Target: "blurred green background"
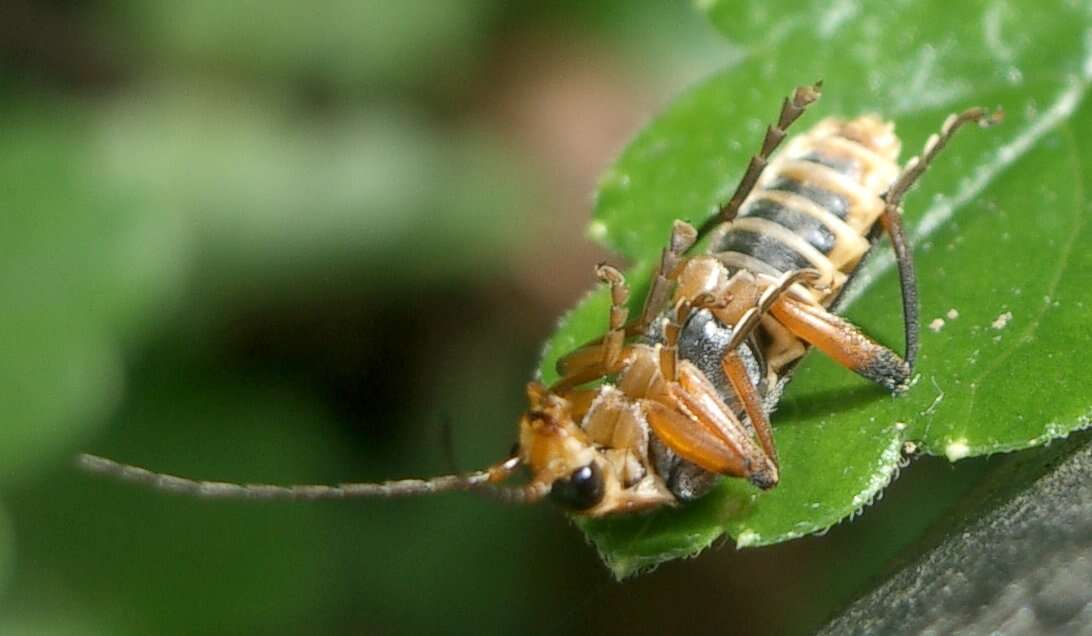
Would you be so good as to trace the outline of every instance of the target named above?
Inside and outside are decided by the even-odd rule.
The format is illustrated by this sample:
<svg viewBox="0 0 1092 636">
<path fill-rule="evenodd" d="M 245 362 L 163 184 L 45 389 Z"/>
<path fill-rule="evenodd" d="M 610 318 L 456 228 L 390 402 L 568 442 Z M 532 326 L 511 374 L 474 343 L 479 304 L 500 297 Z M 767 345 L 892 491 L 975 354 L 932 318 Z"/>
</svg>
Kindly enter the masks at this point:
<svg viewBox="0 0 1092 636">
<path fill-rule="evenodd" d="M 593 265 L 609 256 L 583 237 L 596 178 L 643 122 L 684 87 L 739 55 L 686 2 L 562 2 L 546 7 L 496 1 L 330 2 L 317 11 L 283 0 L 261 2 L 9 1 L 0 4 L 0 400 L 0 634 L 304 634 L 541 632 L 656 633 L 666 630 L 804 633 L 858 593 L 996 463 L 923 461 L 859 522 L 786 545 L 738 553 L 730 545 L 618 585 L 565 517 L 548 506 L 508 507 L 466 495 L 403 501 L 256 504 L 189 500 L 91 479 L 70 469 L 71 455 L 84 449 L 176 474 L 235 481 L 336 482 L 427 475 L 478 467 L 501 457 L 513 442 L 525 384 L 558 317 L 593 284 Z M 444 422 L 450 422 L 453 453 L 444 448 Z"/>
</svg>

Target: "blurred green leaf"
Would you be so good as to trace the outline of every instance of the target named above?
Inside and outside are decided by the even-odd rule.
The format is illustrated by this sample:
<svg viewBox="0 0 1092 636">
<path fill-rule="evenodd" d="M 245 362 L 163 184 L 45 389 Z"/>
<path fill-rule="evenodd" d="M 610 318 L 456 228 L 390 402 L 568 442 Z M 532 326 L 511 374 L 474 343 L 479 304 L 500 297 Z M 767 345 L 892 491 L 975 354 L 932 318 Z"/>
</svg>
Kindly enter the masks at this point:
<svg viewBox="0 0 1092 636">
<path fill-rule="evenodd" d="M 25 613 L 15 616 L 6 616 L 0 619 L 0 632 L 8 636 L 106 636 L 112 632 L 90 622 L 81 622 L 78 618 L 68 617 L 57 617 L 55 611 L 39 611 L 32 614 Z"/>
<path fill-rule="evenodd" d="M 479 1 L 439 0 L 412 0 L 401 3 L 336 1 L 317 8 L 285 0 L 222 3 L 209 0 L 180 3 L 127 2 L 122 5 L 134 32 L 139 34 L 138 45 L 150 59 L 164 58 L 175 65 L 232 67 L 264 77 L 299 77 L 335 83 L 352 89 L 381 82 L 398 85 L 421 84 L 446 70 L 454 82 L 473 54 L 478 30 L 487 23 L 491 4 Z"/>
<path fill-rule="evenodd" d="M 0 593 L 4 590 L 10 577 L 13 567 L 14 557 L 13 532 L 5 509 L 0 508 Z"/>
<path fill-rule="evenodd" d="M 181 215 L 196 242 L 194 270 L 197 287 L 216 286 L 233 293 L 238 287 L 283 286 L 285 278 L 324 282 L 343 277 L 348 269 L 359 271 L 359 279 L 373 286 L 399 284 L 426 276 L 449 278 L 496 261 L 512 244 L 526 212 L 518 204 L 525 180 L 519 166 L 492 136 L 471 129 L 456 134 L 439 130 L 412 112 L 379 105 L 322 119 L 301 118 L 276 99 L 215 86 L 163 85 L 118 103 L 100 121 L 99 157 L 110 179 Z M 427 259 L 407 258 L 406 253 L 429 255 Z M 391 275 L 391 264 L 398 263 L 398 275 Z"/>
<path fill-rule="evenodd" d="M 9 108 L 0 119 L 0 180 L 5 206 L 0 233 L 0 296 L 4 309 L 0 316 L 0 382 L 4 387 L 2 402 L 3 424 L 0 431 L 0 481 L 22 475 L 35 461 L 67 451 L 99 423 L 119 397 L 122 345 L 145 329 L 158 308 L 176 292 L 182 265 L 177 219 L 162 210 L 143 207 L 143 201 L 111 185 L 98 173 L 89 151 L 87 127 L 72 114 L 54 109 L 31 113 L 29 108 Z"/>
<path fill-rule="evenodd" d="M 21 595 L 54 599 L 58 606 L 126 608 L 96 616 L 114 634 L 236 633 L 307 622 L 297 614 L 305 607 L 322 609 L 324 595 L 314 582 L 332 579 L 338 563 L 316 543 L 316 536 L 329 541 L 324 509 L 304 506 L 256 506 L 247 502 L 220 502 L 168 496 L 63 469 L 37 490 L 11 492 L 7 498 L 21 524 L 35 530 L 19 536 Z M 297 481 L 330 475 L 344 454 L 338 443 L 337 427 L 321 405 L 285 383 L 240 377 L 227 370 L 196 366 L 172 356 L 162 356 L 160 364 L 139 369 L 110 434 L 91 448 L 133 461 L 148 459 L 144 452 L 155 448 L 154 464 L 174 473 L 217 476 L 252 481 L 271 475 Z M 179 593 L 185 593 L 188 611 L 176 611 Z"/>
<path fill-rule="evenodd" d="M 916 250 L 924 321 L 947 320 L 939 331 L 926 331 L 913 390 L 894 399 L 818 355 L 803 362 L 773 421 L 783 464 L 779 488 L 762 494 L 740 481 L 726 481 L 702 501 L 682 509 L 582 524 L 610 567 L 620 577 L 675 557 L 695 554 L 726 531 L 743 547 L 775 543 L 827 528 L 867 505 L 895 475 L 904 441 L 953 459 L 1038 445 L 1088 424 L 1092 403 L 1081 386 L 1088 365 L 1071 354 L 1092 344 L 1085 318 L 1092 294 L 1080 277 L 1092 267 L 1092 256 L 1081 247 L 1091 241 L 1085 163 L 1092 136 L 1092 109 L 1083 101 L 1092 75 L 1092 38 L 1088 7 L 1062 3 L 955 4 L 933 0 L 863 8 L 855 2 L 741 6 L 715 0 L 701 4 L 713 22 L 747 52 L 746 58 L 683 95 L 638 135 L 602 179 L 591 234 L 637 263 L 643 273 L 662 247 L 674 218 L 700 223 L 731 193 L 781 99 L 793 86 L 824 79 L 826 94 L 799 125 L 801 130 L 825 116 L 878 112 L 896 121 L 907 157 L 916 152 L 949 112 L 973 105 L 1003 105 L 1009 116 L 1003 127 L 962 133 L 907 201 L 906 212 Z M 901 313 L 890 255 L 878 254 L 861 270 L 848 294 L 848 317 L 885 342 L 900 343 Z M 560 350 L 599 335 L 606 317 L 601 291 L 575 308 L 550 344 L 542 372 L 547 378 Z"/>
</svg>

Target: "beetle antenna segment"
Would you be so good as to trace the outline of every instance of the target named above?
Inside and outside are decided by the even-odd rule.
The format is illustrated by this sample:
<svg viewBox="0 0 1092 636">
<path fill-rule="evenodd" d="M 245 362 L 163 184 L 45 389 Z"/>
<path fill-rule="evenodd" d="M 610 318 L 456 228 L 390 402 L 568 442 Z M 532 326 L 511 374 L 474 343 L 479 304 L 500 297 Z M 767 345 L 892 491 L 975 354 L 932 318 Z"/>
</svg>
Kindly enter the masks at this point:
<svg viewBox="0 0 1092 636">
<path fill-rule="evenodd" d="M 753 190 L 759 178 L 766 167 L 770 156 L 785 138 L 787 129 L 802 115 L 806 108 L 820 97 L 822 80 L 813 85 L 797 87 L 791 97 L 784 99 L 777 124 L 768 127 L 758 154 L 752 157 L 745 173 L 731 198 L 719 208 L 716 214 L 703 223 L 698 232 L 699 240 L 719 224 L 733 220 L 742 204 Z"/>
<path fill-rule="evenodd" d="M 911 253 L 903 226 L 900 207 L 903 196 L 925 171 L 954 135 L 957 130 L 965 124 L 973 122 L 984 128 L 1001 122 L 1005 114 L 1000 108 L 991 114 L 984 108 L 977 107 L 949 116 L 942 125 L 940 132 L 929 137 L 921 155 L 911 158 L 896 181 L 882 197 L 885 203 L 885 208 L 880 220 L 892 240 L 899 274 L 904 318 L 906 351 L 905 359 L 912 372 L 919 346 L 919 309 L 916 277 Z"/>
<path fill-rule="evenodd" d="M 295 485 L 249 484 L 195 480 L 153 471 L 90 454 L 79 454 L 77 458 L 77 467 L 87 472 L 141 485 L 160 491 L 190 495 L 203 498 L 269 500 L 305 500 L 367 498 L 389 498 L 435 494 L 453 491 L 482 491 L 510 501 L 533 500 L 527 493 L 511 496 L 502 493 L 509 490 L 495 485 L 511 476 L 521 463 L 519 457 L 512 457 L 487 469 L 460 475 L 447 475 L 425 480 L 411 479 L 372 483 L 346 483 L 335 485 Z M 512 487 L 512 491 L 519 491 L 528 487 Z"/>
</svg>

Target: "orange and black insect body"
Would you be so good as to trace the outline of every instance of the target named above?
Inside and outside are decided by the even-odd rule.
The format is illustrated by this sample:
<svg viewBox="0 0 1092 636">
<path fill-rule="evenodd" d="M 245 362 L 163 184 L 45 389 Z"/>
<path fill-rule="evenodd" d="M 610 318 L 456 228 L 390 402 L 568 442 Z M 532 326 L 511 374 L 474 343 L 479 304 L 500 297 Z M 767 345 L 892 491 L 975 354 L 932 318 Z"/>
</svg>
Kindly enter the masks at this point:
<svg viewBox="0 0 1092 636">
<path fill-rule="evenodd" d="M 741 477 L 766 490 L 779 482 L 779 465 L 769 418 L 794 365 L 813 346 L 849 369 L 895 392 L 907 389 L 918 343 L 916 282 L 901 222 L 901 199 L 959 127 L 971 121 L 985 126 L 1001 118 L 977 107 L 949 117 L 921 154 L 900 170 L 896 162 L 900 145 L 892 124 L 870 115 L 850 120 L 827 119 L 791 141 L 781 155 L 770 160 L 791 125 L 820 94 L 818 85 L 798 88 L 784 103 L 777 123 L 768 128 L 759 153 L 753 157 L 734 195 L 698 230 L 677 220 L 639 316 L 628 319 L 629 290 L 621 273 L 604 265 L 596 273 L 609 287 L 612 301 L 605 335 L 558 360 L 559 381 L 548 387 L 534 381 L 528 385 L 529 408 L 520 420 L 518 444 L 513 456 L 481 472 L 428 479 L 332 486 L 284 486 L 196 481 L 162 474 L 91 455 L 80 456 L 83 468 L 164 489 L 217 497 L 321 499 L 418 495 L 455 490 L 482 491 L 512 501 L 536 501 L 547 496 L 578 515 L 602 516 L 672 505 L 702 496 L 722 476 Z M 906 342 L 905 357 L 876 342 L 830 310 L 843 288 L 881 233 L 891 236 L 902 284 Z M 530 479 L 516 486 L 508 481 L 524 466 Z M 704 238 L 709 238 L 707 253 L 687 255 Z"/>
</svg>

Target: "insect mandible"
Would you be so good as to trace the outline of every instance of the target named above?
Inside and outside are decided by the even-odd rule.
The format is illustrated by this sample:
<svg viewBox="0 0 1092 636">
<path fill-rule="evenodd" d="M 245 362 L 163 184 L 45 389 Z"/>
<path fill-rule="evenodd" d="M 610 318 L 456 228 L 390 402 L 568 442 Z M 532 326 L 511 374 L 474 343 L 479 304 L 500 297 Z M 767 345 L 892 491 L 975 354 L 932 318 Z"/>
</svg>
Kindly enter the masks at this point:
<svg viewBox="0 0 1092 636">
<path fill-rule="evenodd" d="M 732 197 L 698 229 L 676 220 L 639 316 L 629 321 L 627 285 L 621 273 L 605 264 L 597 267 L 598 278 L 609 287 L 611 302 L 605 335 L 563 356 L 558 363 L 559 380 L 549 387 L 534 381 L 527 385 L 528 408 L 520 419 L 518 442 L 511 456 L 483 470 L 465 474 L 374 483 L 288 486 L 201 481 L 159 473 L 90 454 L 78 456 L 81 468 L 166 490 L 216 498 L 285 499 L 326 499 L 425 495 L 451 491 L 480 491 L 514 503 L 551 499 L 576 514 L 598 517 L 679 504 L 702 496 L 723 476 L 743 478 L 765 490 L 779 482 L 779 464 L 769 419 L 795 363 L 813 346 L 846 368 L 897 393 L 907 389 L 915 361 L 919 331 L 916 278 L 901 218 L 901 200 L 960 127 L 971 122 L 984 126 L 999 122 L 1003 114 L 975 107 L 951 116 L 901 170 L 896 162 L 901 147 L 892 123 L 873 115 L 824 119 L 772 158 L 789 128 L 820 95 L 821 83 L 800 87 L 784 100 L 777 122 L 768 127 L 759 152 L 753 156 Z M 830 309 L 872 245 L 886 232 L 893 244 L 901 286 L 906 348 L 904 357 L 876 342 Z M 509 482 L 523 467 L 530 475 L 523 484 Z M 688 255 L 706 237 L 710 248 L 703 254 Z"/>
</svg>

